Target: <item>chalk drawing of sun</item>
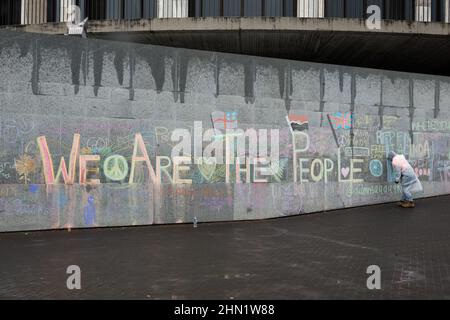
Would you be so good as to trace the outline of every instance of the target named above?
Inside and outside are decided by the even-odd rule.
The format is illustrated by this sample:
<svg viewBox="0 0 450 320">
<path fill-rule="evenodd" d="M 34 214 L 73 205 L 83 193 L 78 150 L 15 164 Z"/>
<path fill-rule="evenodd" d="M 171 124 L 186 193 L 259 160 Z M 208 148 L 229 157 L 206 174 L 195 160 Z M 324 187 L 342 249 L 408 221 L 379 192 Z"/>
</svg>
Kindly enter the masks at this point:
<svg viewBox="0 0 450 320">
<path fill-rule="evenodd" d="M 37 167 L 35 161 L 31 156 L 27 155 L 22 155 L 19 159 L 15 159 L 15 166 L 16 170 L 19 175 L 19 180 L 25 183 L 26 185 L 30 180 L 30 175 L 36 172 Z"/>
</svg>

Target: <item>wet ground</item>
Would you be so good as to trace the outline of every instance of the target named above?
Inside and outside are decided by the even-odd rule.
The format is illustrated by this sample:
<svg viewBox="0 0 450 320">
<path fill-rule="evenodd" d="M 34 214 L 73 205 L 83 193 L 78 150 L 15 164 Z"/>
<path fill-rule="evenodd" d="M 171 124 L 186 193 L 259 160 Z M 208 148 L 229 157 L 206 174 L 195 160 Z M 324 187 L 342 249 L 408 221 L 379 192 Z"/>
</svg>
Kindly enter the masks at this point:
<svg viewBox="0 0 450 320">
<path fill-rule="evenodd" d="M 89 299 L 93 298 L 108 299 L 398 299 L 423 298 L 450 299 L 450 196 L 417 200 L 415 209 L 397 208 L 394 203 L 264 221 L 199 224 L 198 229 L 190 225 L 178 225 L 123 228 L 36 232 L 0 234 L 0 298 L 17 299 Z M 81 270 L 81 290 L 67 290 L 66 281 L 69 276 L 66 272 L 69 265 L 78 265 Z M 367 290 L 366 282 L 370 275 L 365 272 L 371 264 L 381 268 L 381 290 Z"/>
</svg>

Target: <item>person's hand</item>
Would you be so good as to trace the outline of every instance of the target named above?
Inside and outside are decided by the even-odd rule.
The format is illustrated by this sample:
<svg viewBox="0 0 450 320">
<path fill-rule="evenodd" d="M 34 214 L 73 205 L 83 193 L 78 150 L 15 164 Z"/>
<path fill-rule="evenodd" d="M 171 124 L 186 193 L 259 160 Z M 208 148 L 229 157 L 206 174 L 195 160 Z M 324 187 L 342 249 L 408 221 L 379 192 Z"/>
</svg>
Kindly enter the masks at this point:
<svg viewBox="0 0 450 320">
<path fill-rule="evenodd" d="M 399 179 L 395 179 L 395 183 L 398 184 L 400 182 Z"/>
</svg>

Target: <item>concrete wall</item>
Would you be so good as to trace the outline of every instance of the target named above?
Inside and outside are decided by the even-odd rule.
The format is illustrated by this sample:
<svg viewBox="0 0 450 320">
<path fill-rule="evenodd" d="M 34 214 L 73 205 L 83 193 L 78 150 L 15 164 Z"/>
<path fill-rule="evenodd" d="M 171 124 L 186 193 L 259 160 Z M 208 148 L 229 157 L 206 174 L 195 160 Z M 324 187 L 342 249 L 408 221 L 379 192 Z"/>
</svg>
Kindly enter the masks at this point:
<svg viewBox="0 0 450 320">
<path fill-rule="evenodd" d="M 400 189 L 392 184 L 385 156 L 391 150 L 404 153 L 416 169 L 425 189 L 419 197 L 450 193 L 450 78 L 334 66 L 209 52 L 96 40 L 2 31 L 0 49 L 0 231 L 5 231 L 191 222 L 195 215 L 202 222 L 270 218 L 398 200 Z M 249 181 L 241 174 L 242 183 L 237 183 L 233 165 L 227 178 L 226 165 L 203 164 L 191 165 L 180 176 L 185 182 L 173 176 L 174 166 L 157 169 L 156 156 L 169 161 L 175 143 L 170 141 L 172 130 L 182 128 L 193 133 L 194 121 L 201 122 L 204 131 L 210 128 L 218 112 L 231 113 L 240 129 L 279 129 L 280 159 L 265 178 L 267 183 L 253 181 L 262 177 L 251 166 Z M 143 141 L 154 171 L 161 174 L 161 181 L 152 178 L 145 163 L 140 137 Z M 56 175 L 63 156 L 70 176 L 50 181 Z M 289 128 L 287 117 L 305 122 L 294 135 Z M 131 184 L 130 175 L 132 164 L 136 165 Z M 74 147 L 77 136 L 80 149 Z M 45 167 L 52 160 L 54 168 Z M 209 146 L 210 141 L 203 143 L 203 149 Z M 88 159 L 87 167 L 79 164 Z"/>
</svg>

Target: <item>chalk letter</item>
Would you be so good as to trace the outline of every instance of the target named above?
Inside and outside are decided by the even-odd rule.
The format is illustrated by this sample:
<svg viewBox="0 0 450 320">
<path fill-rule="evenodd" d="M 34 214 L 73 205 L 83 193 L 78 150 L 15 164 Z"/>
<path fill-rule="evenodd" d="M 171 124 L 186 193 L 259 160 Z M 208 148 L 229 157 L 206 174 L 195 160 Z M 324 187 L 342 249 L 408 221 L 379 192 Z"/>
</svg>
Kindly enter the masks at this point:
<svg viewBox="0 0 450 320">
<path fill-rule="evenodd" d="M 362 179 L 354 179 L 354 173 L 358 173 L 362 172 L 361 168 L 355 168 L 355 164 L 358 163 L 362 163 L 365 161 L 362 159 L 351 159 L 350 172 L 350 180 L 354 183 L 360 183 L 365 181 Z"/>
<path fill-rule="evenodd" d="M 82 184 L 100 184 L 100 180 L 98 179 L 86 179 L 87 173 L 87 162 L 101 161 L 100 160 L 100 156 L 98 155 L 80 155 L 79 174 L 79 183 Z"/>
<path fill-rule="evenodd" d="M 180 171 L 189 171 L 189 166 L 185 165 L 179 165 L 182 164 L 191 164 L 191 158 L 189 157 L 174 157 L 173 160 L 173 183 L 178 184 L 192 184 L 192 180 L 190 179 L 181 179 L 180 176 Z"/>
<path fill-rule="evenodd" d="M 75 175 L 76 163 L 79 152 L 79 148 L 80 134 L 74 134 L 73 142 L 69 162 L 69 171 L 67 169 L 64 157 L 61 157 L 60 165 L 55 179 L 53 168 L 53 164 L 52 160 L 45 136 L 41 136 L 37 138 L 37 141 L 39 148 L 43 165 L 43 170 L 46 184 L 54 184 L 56 179 L 57 183 L 62 173 L 63 179 L 65 184 L 73 184 L 75 179 Z"/>
<path fill-rule="evenodd" d="M 297 182 L 297 154 L 308 150 L 310 146 L 310 141 L 309 136 L 307 133 L 301 132 L 297 132 L 297 131 L 292 134 L 293 142 L 293 160 L 294 178 L 294 182 Z M 297 138 L 301 137 L 302 135 L 306 140 L 305 146 L 301 148 L 297 149 Z"/>
<path fill-rule="evenodd" d="M 157 183 L 157 181 L 155 173 L 152 166 L 146 149 L 144 141 L 141 134 L 137 133 L 135 136 L 134 150 L 133 152 L 131 170 L 129 182 L 130 184 L 134 182 L 134 177 L 135 167 L 137 162 L 144 162 L 147 164 L 148 172 L 150 178 L 153 183 Z M 140 150 L 142 155 L 138 157 L 138 151 Z"/>
</svg>

